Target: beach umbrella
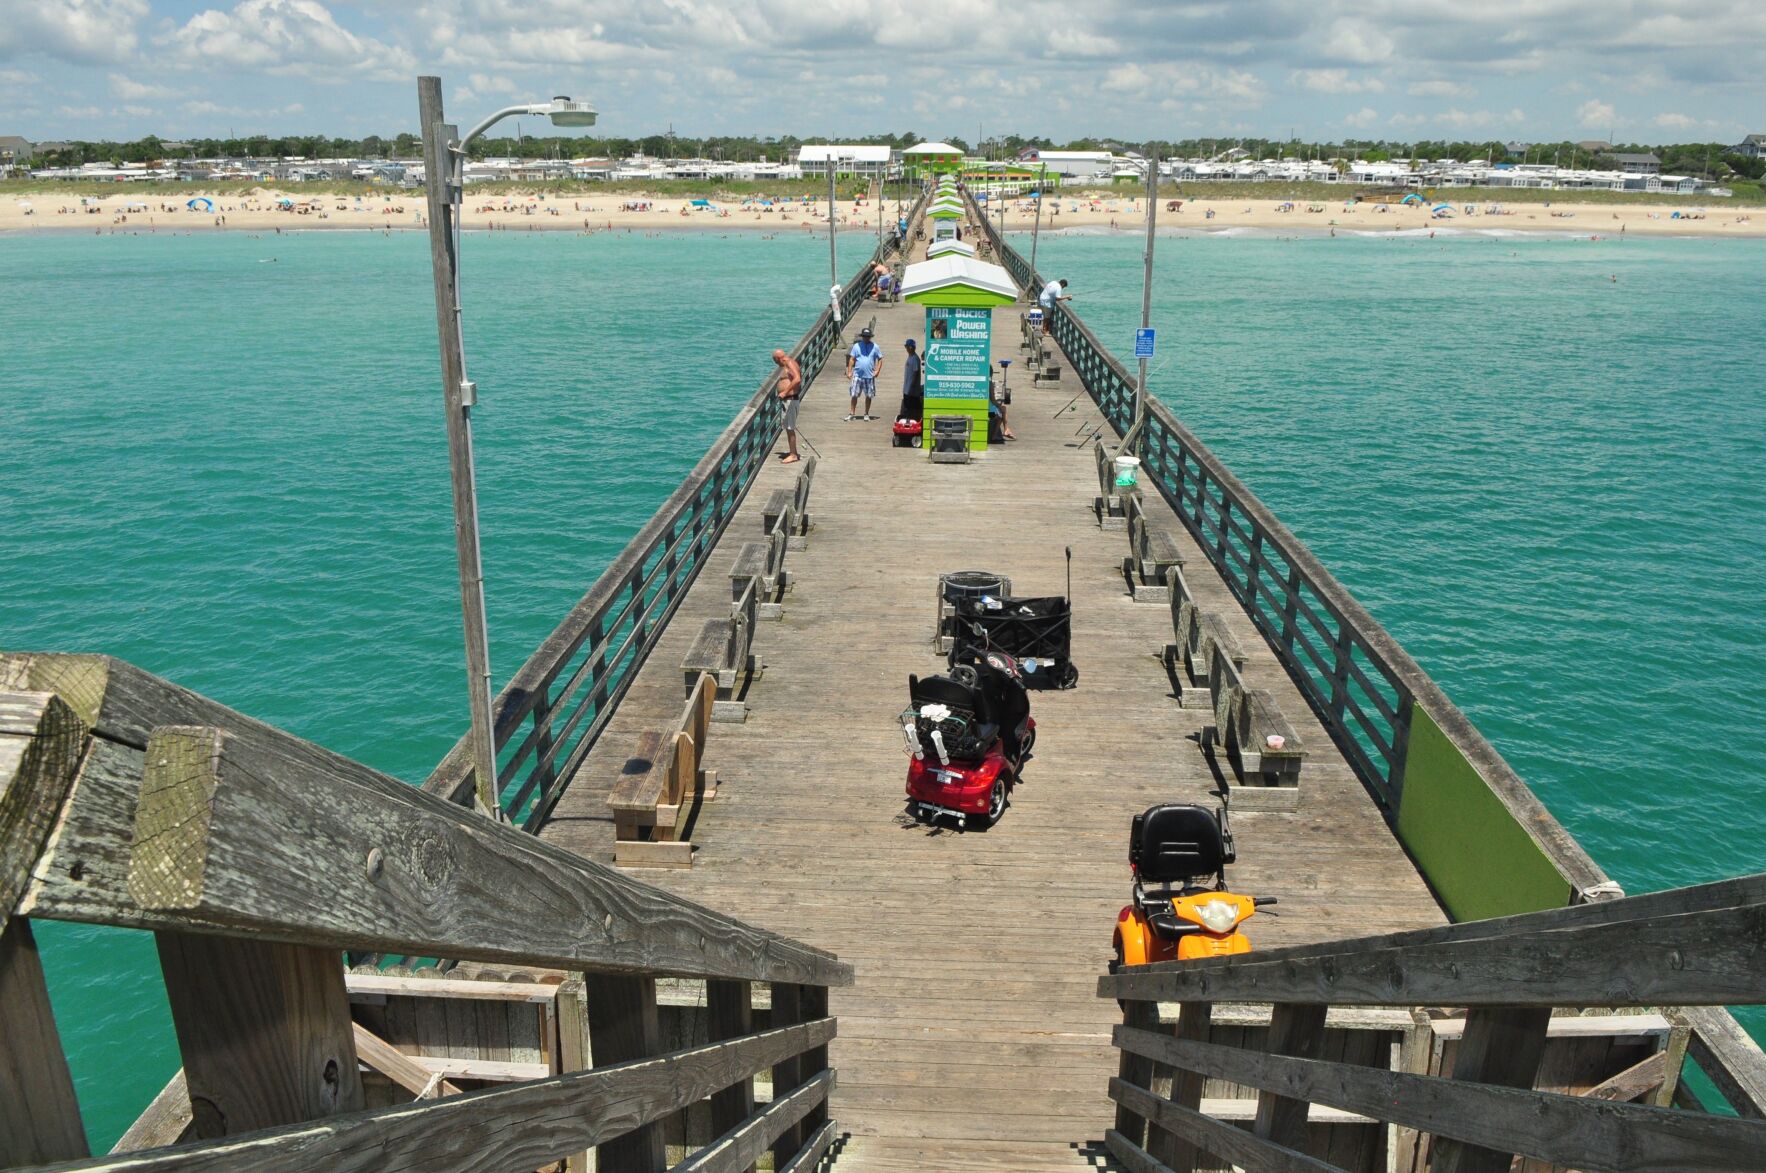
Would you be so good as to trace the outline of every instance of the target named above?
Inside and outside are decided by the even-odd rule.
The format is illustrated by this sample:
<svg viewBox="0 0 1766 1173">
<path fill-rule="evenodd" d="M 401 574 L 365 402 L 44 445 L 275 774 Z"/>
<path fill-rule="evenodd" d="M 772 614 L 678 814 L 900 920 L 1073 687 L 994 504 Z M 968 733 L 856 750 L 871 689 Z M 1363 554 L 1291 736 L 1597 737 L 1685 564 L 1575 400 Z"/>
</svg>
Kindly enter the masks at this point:
<svg viewBox="0 0 1766 1173">
<path fill-rule="evenodd" d="M 1424 202 L 1421 196 L 1414 193 L 1412 193 L 1402 198 L 1401 203 L 1407 205 L 1420 205 Z"/>
<path fill-rule="evenodd" d="M 283 197 L 276 201 L 277 205 L 283 207 L 293 207 L 293 200 L 287 197 Z"/>
<path fill-rule="evenodd" d="M 191 210 L 197 210 L 200 204 L 203 210 L 210 213 L 214 212 L 214 206 L 211 200 L 205 197 L 196 197 L 187 201 L 187 208 Z"/>
<path fill-rule="evenodd" d="M 694 199 L 690 201 L 690 205 L 694 207 L 710 207 L 711 205 L 710 201 L 705 199 Z"/>
<path fill-rule="evenodd" d="M 21 199 L 16 201 L 18 207 L 31 211 L 32 207 L 31 201 Z"/>
</svg>

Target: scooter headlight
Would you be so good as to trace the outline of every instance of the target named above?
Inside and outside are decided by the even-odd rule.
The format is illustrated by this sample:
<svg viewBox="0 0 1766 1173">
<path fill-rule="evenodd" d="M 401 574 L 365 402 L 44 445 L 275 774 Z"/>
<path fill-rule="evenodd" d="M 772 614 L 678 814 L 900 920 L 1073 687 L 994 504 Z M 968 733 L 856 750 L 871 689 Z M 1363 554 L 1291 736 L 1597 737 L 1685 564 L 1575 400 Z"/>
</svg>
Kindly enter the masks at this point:
<svg viewBox="0 0 1766 1173">
<path fill-rule="evenodd" d="M 1196 911 L 1207 930 L 1216 933 L 1226 933 L 1234 927 L 1239 917 L 1239 909 L 1234 903 L 1221 900 L 1211 900 L 1198 906 Z"/>
</svg>

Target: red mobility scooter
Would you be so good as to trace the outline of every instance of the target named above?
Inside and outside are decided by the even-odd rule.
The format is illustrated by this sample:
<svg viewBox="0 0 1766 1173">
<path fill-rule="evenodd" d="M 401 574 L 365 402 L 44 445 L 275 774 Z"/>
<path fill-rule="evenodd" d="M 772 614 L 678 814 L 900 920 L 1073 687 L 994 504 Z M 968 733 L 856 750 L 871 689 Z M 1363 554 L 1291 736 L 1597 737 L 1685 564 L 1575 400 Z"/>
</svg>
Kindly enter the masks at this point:
<svg viewBox="0 0 1766 1173">
<path fill-rule="evenodd" d="M 986 829 L 1001 817 L 1024 766 L 1030 759 L 1037 731 L 1020 671 L 1014 659 L 1000 651 L 976 651 L 942 675 L 921 679 L 910 675 L 910 707 L 899 717 L 910 760 L 906 786 L 908 811 L 919 821 L 930 822 L 942 817 L 953 818 L 960 829 Z"/>
</svg>

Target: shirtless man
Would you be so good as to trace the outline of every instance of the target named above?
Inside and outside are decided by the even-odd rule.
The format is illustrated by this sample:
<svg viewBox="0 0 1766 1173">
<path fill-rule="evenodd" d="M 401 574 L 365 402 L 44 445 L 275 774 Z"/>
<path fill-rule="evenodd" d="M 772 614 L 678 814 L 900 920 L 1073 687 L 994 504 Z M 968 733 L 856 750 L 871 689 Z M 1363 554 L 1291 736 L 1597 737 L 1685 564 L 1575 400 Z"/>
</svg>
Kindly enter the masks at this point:
<svg viewBox="0 0 1766 1173">
<path fill-rule="evenodd" d="M 803 378 L 799 363 L 783 349 L 775 349 L 772 353 L 772 359 L 780 369 L 777 385 L 777 396 L 783 402 L 784 420 L 784 429 L 788 445 L 788 452 L 780 457 L 780 462 L 786 464 L 799 462 L 796 427 L 801 395 Z"/>
</svg>

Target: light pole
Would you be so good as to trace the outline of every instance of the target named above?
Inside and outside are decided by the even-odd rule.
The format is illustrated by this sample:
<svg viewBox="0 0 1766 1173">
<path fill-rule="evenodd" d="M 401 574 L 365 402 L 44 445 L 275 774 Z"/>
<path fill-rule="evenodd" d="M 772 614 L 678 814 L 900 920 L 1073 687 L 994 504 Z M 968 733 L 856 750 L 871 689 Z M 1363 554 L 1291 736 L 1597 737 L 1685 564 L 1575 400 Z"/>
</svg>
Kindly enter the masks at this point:
<svg viewBox="0 0 1766 1173">
<path fill-rule="evenodd" d="M 1040 229 L 1041 209 L 1046 193 L 1046 164 L 1041 164 L 1037 189 L 1037 196 L 1030 263 L 1030 271 L 1033 284 L 1037 276 L 1036 264 L 1037 250 Z"/>
<path fill-rule="evenodd" d="M 834 286 L 841 286 L 836 254 L 836 171 L 838 152 L 830 149 L 828 162 L 829 224 L 830 263 L 831 281 Z"/>
<path fill-rule="evenodd" d="M 467 379 L 462 330 L 459 284 L 460 207 L 467 145 L 502 118 L 518 115 L 548 116 L 558 126 L 590 126 L 597 116 L 590 106 L 561 97 L 549 102 L 506 107 L 481 122 L 460 138 L 456 126 L 444 122 L 440 78 L 426 75 L 418 81 L 427 206 L 446 419 L 471 718 L 469 744 L 477 804 L 488 817 L 501 818 L 496 767 L 485 612 L 471 430 L 471 409 L 476 403 L 476 385 Z"/>
<path fill-rule="evenodd" d="M 1151 291 L 1154 255 L 1158 168 L 1157 149 L 1150 147 L 1148 156 L 1144 161 L 1148 178 L 1141 329 L 1150 328 Z M 1142 356 L 1138 361 L 1137 386 L 1132 426 L 1123 441 L 1121 451 L 1127 453 L 1140 441 L 1146 414 L 1148 358 Z"/>
</svg>

